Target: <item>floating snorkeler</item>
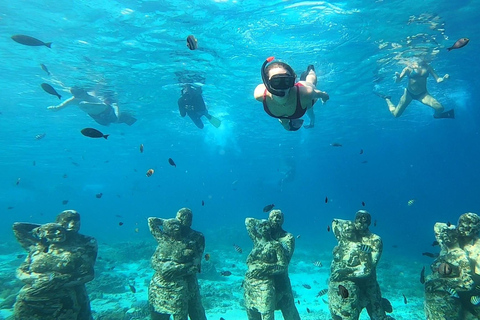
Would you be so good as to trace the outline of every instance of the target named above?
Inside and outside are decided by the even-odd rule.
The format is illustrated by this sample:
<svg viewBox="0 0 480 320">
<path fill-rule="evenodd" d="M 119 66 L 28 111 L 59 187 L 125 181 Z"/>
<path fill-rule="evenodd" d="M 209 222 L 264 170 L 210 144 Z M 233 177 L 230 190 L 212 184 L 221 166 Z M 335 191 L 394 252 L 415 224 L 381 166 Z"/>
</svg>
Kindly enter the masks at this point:
<svg viewBox="0 0 480 320">
<path fill-rule="evenodd" d="M 325 92 L 316 89 L 317 79 L 313 64 L 309 65 L 306 71 L 302 73 L 299 82 L 295 83 L 296 75 L 294 71 L 288 64 L 281 62 L 272 62 L 275 57 L 268 57 L 262 65 L 261 71 L 263 83 L 257 86 L 254 92 L 255 100 L 263 102 L 264 111 L 272 117 L 277 118 L 286 130 L 291 131 L 296 131 L 301 128 L 303 121 L 302 117 L 306 112 L 310 119 L 310 124 L 303 126 L 306 128 L 313 128 L 315 124 L 315 115 L 313 111 L 313 104 L 320 98 L 324 103 L 329 99 L 329 95 Z M 295 86 L 296 90 L 292 90 Z"/>
<path fill-rule="evenodd" d="M 416 100 L 434 109 L 435 111 L 434 118 L 454 118 L 454 109 L 444 112 L 444 107 L 433 97 L 429 93 L 427 89 L 427 77 L 431 74 L 438 83 L 442 82 L 450 77 L 447 73 L 442 77 L 438 76 L 434 69 L 423 60 L 417 61 L 412 63 L 403 69 L 401 73 L 395 72 L 395 82 L 398 83 L 406 76 L 408 76 L 409 82 L 397 106 L 394 105 L 391 101 L 391 97 L 379 93 L 375 93 L 385 100 L 391 113 L 396 117 L 400 117 L 412 100 Z"/>
</svg>

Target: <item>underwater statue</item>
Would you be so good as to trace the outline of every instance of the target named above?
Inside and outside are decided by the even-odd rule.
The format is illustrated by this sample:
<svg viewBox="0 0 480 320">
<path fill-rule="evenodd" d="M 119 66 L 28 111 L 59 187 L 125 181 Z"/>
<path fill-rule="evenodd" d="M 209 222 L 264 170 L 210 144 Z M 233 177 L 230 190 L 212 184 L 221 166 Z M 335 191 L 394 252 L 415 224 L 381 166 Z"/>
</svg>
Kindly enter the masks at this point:
<svg viewBox="0 0 480 320">
<path fill-rule="evenodd" d="M 446 319 L 471 320 L 480 318 L 480 275 L 478 275 L 478 254 L 480 250 L 480 245 L 478 236 L 480 229 L 480 217 L 473 213 L 465 213 L 460 217 L 457 228 L 452 224 L 438 223 L 434 225 L 435 236 L 440 246 L 441 250 L 438 258 L 432 263 L 431 268 L 432 273 L 426 277 L 425 288 L 425 312 L 427 320 Z"/>
<path fill-rule="evenodd" d="M 381 238 L 377 235 L 370 232 L 369 228 L 371 221 L 371 216 L 367 211 L 361 210 L 356 213 L 355 222 L 345 220 L 335 219 L 332 223 L 332 230 L 339 243 L 334 249 L 328 293 L 330 314 L 334 320 L 358 320 L 362 309 L 366 308 L 370 319 L 379 320 L 394 319 L 386 315 L 386 311 L 391 312 L 391 305 L 389 301 L 381 296 L 381 292 L 376 277 L 376 268 L 382 253 L 383 246 Z"/>
<path fill-rule="evenodd" d="M 26 259 L 17 270 L 17 277 L 25 284 L 19 292 L 14 308 L 14 318 L 18 320 L 67 320 L 76 319 L 87 320 L 91 319 L 90 311 L 82 310 L 88 301 L 88 296 L 81 297 L 85 283 L 93 279 L 93 266 L 85 255 L 85 249 L 69 241 L 68 232 L 63 226 L 57 223 L 48 223 L 35 228 L 31 232 L 32 236 L 37 239 L 37 245 L 30 245 L 30 250 Z"/>
<path fill-rule="evenodd" d="M 279 241 L 273 240 L 271 226 L 267 220 L 263 220 L 258 222 L 251 218 L 247 218 L 245 222 L 248 231 L 254 243 L 253 249 L 248 256 L 247 261 L 248 268 L 243 286 L 248 319 L 253 320 L 259 319 L 266 320 L 273 320 L 277 297 L 274 277 L 275 275 L 287 272 L 288 262 L 286 256 L 286 252 Z"/>
<path fill-rule="evenodd" d="M 271 251 L 272 244 L 278 249 L 278 244 L 281 247 L 283 254 L 278 253 L 275 265 L 271 264 L 268 268 L 274 287 L 274 310 L 281 310 L 284 320 L 300 320 L 295 304 L 291 284 L 288 274 L 288 265 L 292 257 L 295 247 L 295 239 L 293 235 L 285 231 L 282 227 L 284 220 L 284 213 L 280 210 L 272 210 L 269 215 L 268 224 L 270 229 L 269 233 L 261 235 L 258 230 L 263 230 L 263 232 L 267 232 L 265 224 L 260 228 L 258 227 L 266 221 L 250 218 L 246 218 L 246 227 L 249 235 L 254 243 L 254 248 L 251 254 L 253 259 L 248 258 L 247 263 L 250 271 L 250 263 L 253 269 L 260 267 L 255 262 L 255 257 L 264 245 L 266 239 L 270 238 L 267 248 Z M 254 306 L 256 303 L 254 298 L 251 299 L 250 308 L 247 296 L 251 294 L 249 290 L 250 285 L 248 279 L 251 274 L 247 271 L 246 279 L 244 284 L 247 309 L 249 320 L 256 319 L 260 319 L 261 314 L 260 310 L 255 311 Z M 267 292 L 263 293 L 265 297 L 272 294 L 270 288 Z M 273 301 L 267 299 L 263 299 L 269 303 Z M 260 264 L 262 263 L 260 254 L 259 260 Z M 254 271 L 253 275 L 258 273 Z M 261 281 L 260 278 L 255 280 Z M 256 244 L 259 248 L 255 248 Z"/>
<path fill-rule="evenodd" d="M 76 300 L 74 304 L 79 308 L 75 318 L 68 319 L 87 320 L 91 320 L 92 318 L 89 298 L 86 289 L 85 284 L 94 279 L 94 267 L 97 255 L 98 247 L 95 238 L 79 234 L 80 224 L 80 216 L 76 210 L 64 210 L 56 218 L 56 223 L 41 225 L 29 223 L 15 223 L 13 227 L 14 233 L 17 240 L 29 253 L 28 257 L 19 269 L 24 268 L 29 268 L 31 272 L 33 267 L 43 269 L 42 265 L 52 268 L 47 262 L 51 258 L 53 264 L 59 259 L 64 266 L 72 267 L 76 270 L 64 269 L 65 276 L 69 274 L 70 278 L 65 283 L 60 283 L 54 287 L 61 287 L 62 284 L 68 287 L 68 293 L 73 289 Z M 32 281 L 27 275 L 28 271 L 18 272 L 25 281 Z M 59 245 L 63 250 L 49 251 L 51 248 L 55 248 Z M 38 319 L 50 319 L 47 314 Z M 60 264 L 54 267 L 62 269 Z M 27 290 L 26 299 L 30 299 Z M 50 277 L 55 276 L 55 273 L 51 273 Z M 37 319 L 34 315 L 30 319 Z M 54 237 L 56 232 L 59 237 Z M 22 309 L 21 305 L 17 308 Z"/>
<path fill-rule="evenodd" d="M 205 312 L 201 302 L 196 274 L 200 271 L 200 264 L 203 253 L 205 242 L 203 235 L 191 229 L 192 215 L 190 209 L 182 208 L 177 214 L 177 218 L 165 219 L 150 217 L 148 221 L 150 231 L 159 244 L 151 259 L 152 267 L 156 270 L 150 283 L 148 296 L 151 307 L 151 320 L 169 320 L 172 314 L 174 320 L 186 320 L 190 316 L 190 320 L 206 320 Z"/>
</svg>

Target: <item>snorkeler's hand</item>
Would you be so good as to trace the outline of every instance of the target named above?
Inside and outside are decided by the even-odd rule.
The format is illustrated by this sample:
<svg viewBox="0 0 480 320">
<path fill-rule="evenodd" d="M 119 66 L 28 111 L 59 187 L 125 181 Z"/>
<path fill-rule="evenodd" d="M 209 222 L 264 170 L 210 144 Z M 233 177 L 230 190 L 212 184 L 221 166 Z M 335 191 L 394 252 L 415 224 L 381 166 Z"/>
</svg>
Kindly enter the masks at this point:
<svg viewBox="0 0 480 320">
<path fill-rule="evenodd" d="M 328 93 L 324 92 L 323 93 L 323 94 L 321 98 L 322 102 L 324 103 L 328 101 L 329 100 L 329 96 Z"/>
<path fill-rule="evenodd" d="M 399 72 L 395 72 L 395 76 L 394 79 L 395 83 L 396 83 L 400 82 L 401 78 L 400 80 L 400 74 Z"/>
<path fill-rule="evenodd" d="M 437 83 L 440 83 L 449 78 L 449 75 L 447 74 L 446 73 L 444 77 L 440 77 L 437 79 Z"/>
</svg>

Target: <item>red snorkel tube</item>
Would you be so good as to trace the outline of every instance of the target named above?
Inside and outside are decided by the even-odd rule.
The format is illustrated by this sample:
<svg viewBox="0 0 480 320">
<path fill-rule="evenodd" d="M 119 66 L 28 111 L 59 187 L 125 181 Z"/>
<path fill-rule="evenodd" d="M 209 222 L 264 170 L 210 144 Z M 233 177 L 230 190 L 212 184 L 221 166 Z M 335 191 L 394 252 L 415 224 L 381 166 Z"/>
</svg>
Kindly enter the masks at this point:
<svg viewBox="0 0 480 320">
<path fill-rule="evenodd" d="M 267 90 L 274 95 L 282 97 L 285 96 L 285 92 L 283 91 L 273 89 L 270 85 L 268 79 L 268 77 L 265 70 L 267 64 L 274 60 L 276 58 L 272 56 L 270 57 L 268 57 L 264 62 L 261 68 L 261 72 L 262 80 Z"/>
</svg>

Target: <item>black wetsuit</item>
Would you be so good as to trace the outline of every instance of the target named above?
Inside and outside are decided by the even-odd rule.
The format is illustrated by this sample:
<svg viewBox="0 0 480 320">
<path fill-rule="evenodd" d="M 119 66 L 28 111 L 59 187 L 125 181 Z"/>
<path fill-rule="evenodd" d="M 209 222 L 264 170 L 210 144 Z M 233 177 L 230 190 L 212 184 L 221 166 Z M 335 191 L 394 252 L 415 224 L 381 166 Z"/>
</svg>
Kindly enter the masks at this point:
<svg viewBox="0 0 480 320">
<path fill-rule="evenodd" d="M 201 119 L 201 116 L 209 116 L 206 106 L 201 93 L 194 89 L 190 89 L 182 94 L 178 101 L 178 105 L 180 114 L 184 118 L 186 114 L 189 116 L 198 128 L 203 129 L 204 125 Z"/>
</svg>

